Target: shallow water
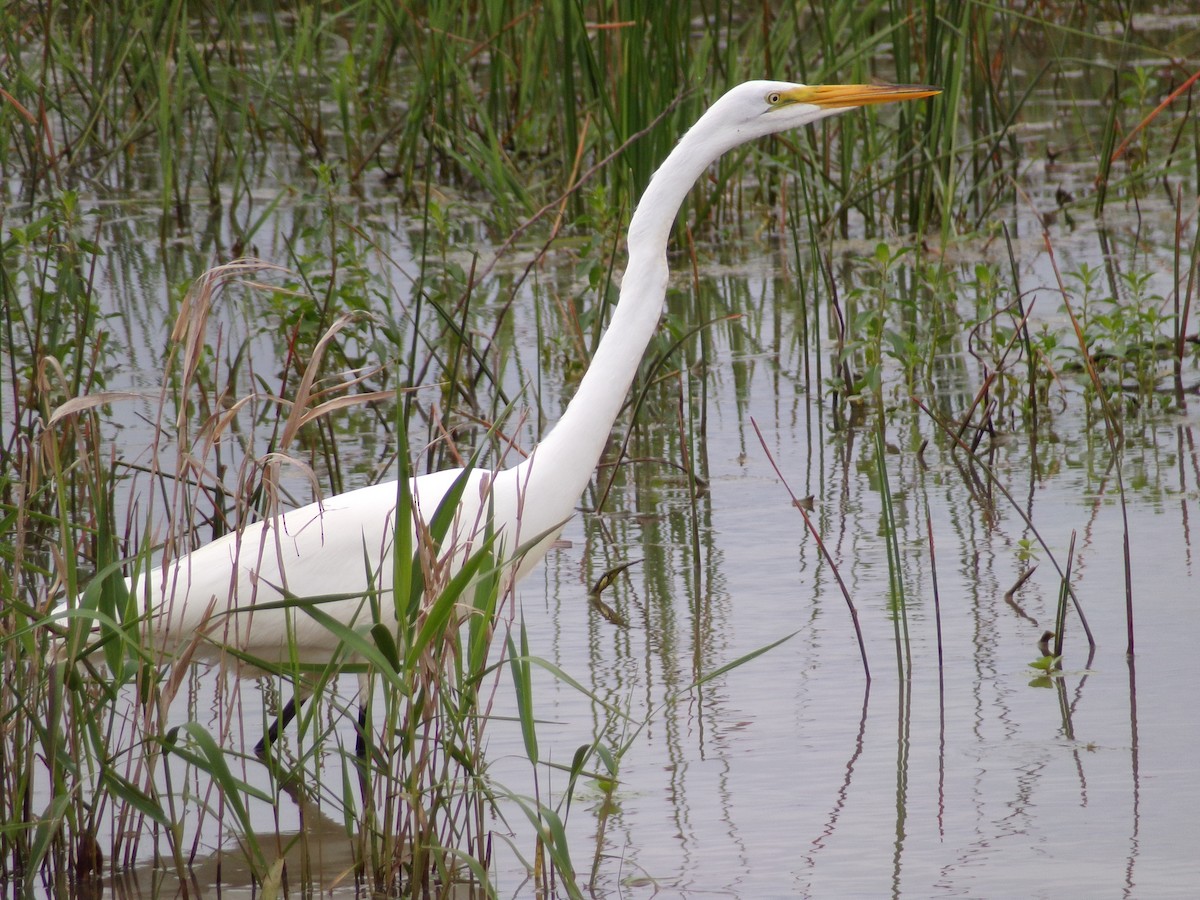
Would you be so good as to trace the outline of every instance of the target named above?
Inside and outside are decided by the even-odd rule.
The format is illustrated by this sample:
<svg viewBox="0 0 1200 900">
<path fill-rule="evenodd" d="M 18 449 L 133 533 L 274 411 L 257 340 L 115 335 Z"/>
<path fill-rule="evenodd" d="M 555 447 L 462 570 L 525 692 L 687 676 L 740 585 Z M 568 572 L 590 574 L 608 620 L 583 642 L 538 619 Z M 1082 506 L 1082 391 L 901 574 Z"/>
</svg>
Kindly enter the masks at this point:
<svg viewBox="0 0 1200 900">
<path fill-rule="evenodd" d="M 1079 463 L 1030 490 L 1022 446 L 1005 446 L 996 468 L 1060 560 L 1078 531 L 1072 582 L 1099 646 L 1091 657 L 1074 615 L 1068 618 L 1064 673 L 1043 687 L 1033 685 L 1037 638 L 1052 624 L 1059 583 L 1043 552 L 1035 553 L 1038 570 L 1016 596 L 1024 617 L 1003 598 L 1024 569 L 1017 542 L 1028 534 L 1022 520 L 1001 501 L 991 518 L 962 497 L 959 475 L 944 457 L 926 455 L 927 471 L 896 458 L 892 492 L 901 508 L 901 547 L 913 661 L 910 680 L 899 678 L 877 493 L 860 467 L 865 442 L 845 450 L 827 436 L 814 442 L 800 426 L 768 427 L 768 442 L 782 469 L 818 496 L 820 530 L 860 610 L 873 680 L 868 693 L 844 602 L 760 451 L 739 464 L 740 447 L 751 442 L 723 419 L 710 432 L 711 492 L 702 540 L 704 583 L 699 592 L 677 575 L 656 573 L 684 603 L 649 611 L 650 633 L 631 638 L 588 620 L 580 591 L 535 632 L 567 668 L 588 653 L 593 686 L 600 692 L 620 684 L 643 709 L 664 691 L 795 630 L 792 640 L 664 711 L 622 769 L 621 809 L 608 834 L 608 851 L 623 861 L 622 875 L 643 872 L 672 891 L 733 894 L 1047 896 L 1078 892 L 1096 896 L 1185 894 L 1200 873 L 1190 848 L 1198 835 L 1192 814 L 1200 792 L 1188 773 L 1199 732 L 1193 694 L 1200 663 L 1188 649 L 1200 634 L 1189 523 L 1198 497 L 1194 421 L 1166 422 L 1142 435 L 1154 487 L 1128 500 L 1132 586 L 1139 644 L 1135 662 L 1126 659 L 1120 508 Z M 756 378 L 750 407 L 759 422 L 775 422 L 778 407 L 767 378 Z M 926 511 L 933 523 L 943 660 L 939 663 Z M 575 570 L 578 554 L 563 551 L 547 568 Z M 641 555 L 649 535 L 642 529 L 630 538 L 629 556 Z M 630 603 L 649 602 L 642 575 L 635 576 Z M 657 498 L 660 518 L 672 517 L 670 498 Z"/>
</svg>

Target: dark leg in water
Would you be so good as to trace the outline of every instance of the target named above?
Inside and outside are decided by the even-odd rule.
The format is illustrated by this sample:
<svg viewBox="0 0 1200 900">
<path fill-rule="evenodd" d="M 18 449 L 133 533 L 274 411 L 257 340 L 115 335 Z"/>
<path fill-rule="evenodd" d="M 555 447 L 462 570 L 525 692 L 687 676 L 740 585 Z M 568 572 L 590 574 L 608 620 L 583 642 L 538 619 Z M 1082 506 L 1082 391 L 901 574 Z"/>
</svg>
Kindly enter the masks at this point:
<svg viewBox="0 0 1200 900">
<path fill-rule="evenodd" d="M 367 709 L 365 703 L 360 705 L 358 712 L 357 721 L 356 757 L 360 763 L 365 765 L 367 761 L 366 730 L 367 724 Z"/>
<path fill-rule="evenodd" d="M 282 731 L 295 717 L 298 711 L 299 705 L 294 694 L 288 701 L 278 717 L 269 727 L 267 732 L 255 747 L 255 752 L 258 757 L 265 757 L 267 747 L 275 742 Z"/>
<path fill-rule="evenodd" d="M 367 775 L 370 762 L 367 741 L 367 724 L 368 720 L 366 703 L 362 702 L 359 707 L 357 718 L 356 761 L 357 763 L 361 797 L 365 808 L 370 804 L 370 787 Z"/>
</svg>

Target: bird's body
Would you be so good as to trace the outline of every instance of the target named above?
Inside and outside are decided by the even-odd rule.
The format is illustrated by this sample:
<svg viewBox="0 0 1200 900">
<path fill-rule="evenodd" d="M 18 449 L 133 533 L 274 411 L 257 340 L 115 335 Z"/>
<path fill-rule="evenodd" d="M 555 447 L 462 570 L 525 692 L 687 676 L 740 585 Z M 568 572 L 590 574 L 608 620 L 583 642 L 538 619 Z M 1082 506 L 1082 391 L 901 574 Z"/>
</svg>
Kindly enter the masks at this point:
<svg viewBox="0 0 1200 900">
<path fill-rule="evenodd" d="M 810 86 L 761 81 L 737 86 L 716 102 L 684 137 L 652 179 L 631 220 L 628 233 L 628 259 L 618 305 L 577 392 L 559 422 L 527 458 L 508 470 L 469 472 L 447 546 L 457 566 L 491 533 L 496 534 L 498 553 L 514 582 L 535 566 L 572 512 L 591 477 L 662 312 L 668 278 L 666 250 L 675 215 L 695 181 L 717 157 L 739 144 L 865 104 L 928 97 L 938 90 L 919 86 Z M 314 664 L 329 661 L 340 641 L 313 618 L 287 610 L 279 601 L 291 597 L 349 596 L 322 605 L 323 612 L 347 624 L 370 624 L 361 596 L 371 587 L 390 586 L 394 529 L 409 528 L 415 539 L 463 470 L 422 475 L 409 480 L 417 522 L 395 522 L 398 490 L 395 481 L 350 491 L 252 525 L 152 570 L 128 586 L 148 606 L 151 642 L 166 655 L 186 645 L 191 652 L 211 656 L 232 647 L 238 660 L 248 656 L 274 663 L 297 659 Z"/>
</svg>

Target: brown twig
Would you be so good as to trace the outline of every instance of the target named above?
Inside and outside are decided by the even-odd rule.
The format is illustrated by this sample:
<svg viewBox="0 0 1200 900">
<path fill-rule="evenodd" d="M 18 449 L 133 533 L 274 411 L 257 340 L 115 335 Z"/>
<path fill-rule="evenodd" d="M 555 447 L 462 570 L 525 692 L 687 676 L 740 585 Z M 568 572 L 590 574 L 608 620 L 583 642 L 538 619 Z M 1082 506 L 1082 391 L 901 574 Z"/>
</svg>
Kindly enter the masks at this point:
<svg viewBox="0 0 1200 900">
<path fill-rule="evenodd" d="M 836 564 L 812 522 L 808 510 L 806 501 L 799 499 L 791 488 L 767 446 L 764 438 L 755 419 L 751 417 L 751 423 L 767 458 L 791 498 L 792 504 L 801 514 L 809 531 L 814 538 L 820 551 L 830 566 L 833 574 L 842 592 L 850 613 L 860 651 L 867 683 L 870 684 L 871 678 L 865 646 L 857 611 L 847 587 L 839 572 Z"/>
</svg>

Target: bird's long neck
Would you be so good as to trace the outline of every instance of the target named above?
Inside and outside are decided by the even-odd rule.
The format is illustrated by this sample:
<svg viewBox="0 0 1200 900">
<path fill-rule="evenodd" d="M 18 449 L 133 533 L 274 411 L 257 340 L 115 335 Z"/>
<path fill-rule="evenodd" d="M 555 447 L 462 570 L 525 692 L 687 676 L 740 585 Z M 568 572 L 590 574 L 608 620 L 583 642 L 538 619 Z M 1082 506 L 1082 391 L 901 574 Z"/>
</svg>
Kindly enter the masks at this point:
<svg viewBox="0 0 1200 900">
<path fill-rule="evenodd" d="M 668 278 L 666 251 L 672 225 L 690 188 L 718 154 L 711 147 L 696 153 L 703 141 L 703 118 L 676 147 L 652 179 L 639 203 L 628 228 L 628 260 L 618 301 L 610 323 L 575 394 L 558 423 L 525 461 L 506 473 L 517 478 L 517 489 L 525 498 L 525 508 L 538 514 L 521 523 L 523 540 L 569 519 L 599 460 L 647 346 L 656 329 L 663 309 Z"/>
</svg>

